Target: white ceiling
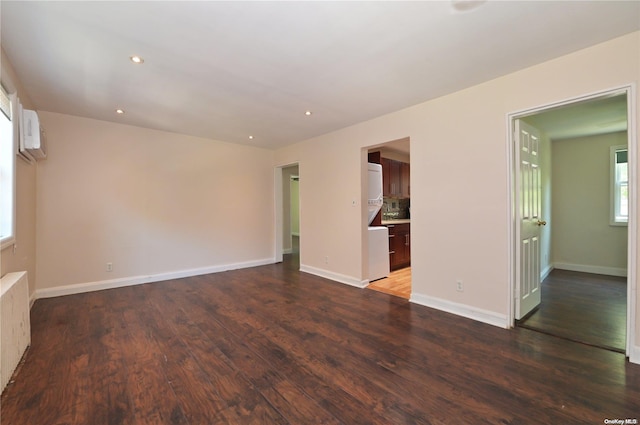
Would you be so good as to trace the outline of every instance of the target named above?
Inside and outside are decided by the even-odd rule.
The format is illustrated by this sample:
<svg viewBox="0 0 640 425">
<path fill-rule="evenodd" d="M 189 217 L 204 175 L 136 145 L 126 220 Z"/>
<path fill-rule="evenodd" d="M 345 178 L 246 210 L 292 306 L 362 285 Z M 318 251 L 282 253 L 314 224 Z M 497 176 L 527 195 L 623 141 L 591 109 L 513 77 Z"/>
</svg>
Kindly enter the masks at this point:
<svg viewBox="0 0 640 425">
<path fill-rule="evenodd" d="M 640 29 L 640 2 L 636 1 L 486 1 L 468 11 L 466 1 L 384 2 L 189 2 L 185 1 L 99 2 L 1 1 L 1 43 L 37 109 L 124 123 L 231 142 L 274 148 L 300 141 L 398 110 L 633 31 Z M 133 65 L 128 58 L 136 53 L 145 59 L 144 65 Z M 127 112 L 120 117 L 113 111 L 121 107 Z M 306 110 L 314 111 L 312 116 L 304 116 Z"/>
</svg>

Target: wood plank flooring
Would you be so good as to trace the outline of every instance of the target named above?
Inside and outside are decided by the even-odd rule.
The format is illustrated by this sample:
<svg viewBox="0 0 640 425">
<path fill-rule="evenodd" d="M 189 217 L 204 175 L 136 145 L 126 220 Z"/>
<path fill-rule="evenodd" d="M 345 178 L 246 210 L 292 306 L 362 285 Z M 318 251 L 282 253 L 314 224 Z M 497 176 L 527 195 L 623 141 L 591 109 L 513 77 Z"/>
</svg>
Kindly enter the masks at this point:
<svg viewBox="0 0 640 425">
<path fill-rule="evenodd" d="M 36 301 L 32 311 L 32 344 L 13 382 L 2 395 L 0 410 L 2 425 L 111 424 L 436 424 L 602 424 L 605 418 L 638 418 L 640 414 L 640 366 L 628 363 L 622 354 L 591 347 L 520 328 L 505 330 L 417 305 L 397 297 L 344 285 L 293 270 L 289 264 L 284 263 L 216 274 Z"/>
<path fill-rule="evenodd" d="M 405 299 L 409 299 L 411 294 L 411 267 L 399 269 L 391 272 L 388 277 L 371 282 L 366 288 L 404 298 Z"/>
<path fill-rule="evenodd" d="M 624 353 L 626 342 L 627 290 L 625 278 L 554 269 L 542 283 L 541 304 L 538 310 L 518 325 L 579 342 L 618 351 Z"/>
</svg>

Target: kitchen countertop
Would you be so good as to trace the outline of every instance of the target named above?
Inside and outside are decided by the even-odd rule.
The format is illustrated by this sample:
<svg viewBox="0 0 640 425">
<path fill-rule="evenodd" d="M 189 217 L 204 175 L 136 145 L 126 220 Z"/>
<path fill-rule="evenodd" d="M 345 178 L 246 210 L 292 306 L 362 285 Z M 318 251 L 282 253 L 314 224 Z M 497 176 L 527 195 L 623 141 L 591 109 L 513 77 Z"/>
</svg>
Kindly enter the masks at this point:
<svg viewBox="0 0 640 425">
<path fill-rule="evenodd" d="M 394 219 L 390 220 L 382 220 L 381 223 L 383 225 L 388 225 L 401 224 L 410 223 L 410 219 Z"/>
</svg>

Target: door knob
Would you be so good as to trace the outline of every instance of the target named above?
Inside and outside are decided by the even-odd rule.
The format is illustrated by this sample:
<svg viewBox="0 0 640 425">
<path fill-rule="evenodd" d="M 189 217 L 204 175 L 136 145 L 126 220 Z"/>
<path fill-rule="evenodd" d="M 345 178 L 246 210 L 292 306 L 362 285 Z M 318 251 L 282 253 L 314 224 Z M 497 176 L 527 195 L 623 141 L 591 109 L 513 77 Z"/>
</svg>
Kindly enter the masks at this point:
<svg viewBox="0 0 640 425">
<path fill-rule="evenodd" d="M 544 226 L 548 223 L 545 221 L 538 220 L 536 224 L 539 226 Z"/>
</svg>

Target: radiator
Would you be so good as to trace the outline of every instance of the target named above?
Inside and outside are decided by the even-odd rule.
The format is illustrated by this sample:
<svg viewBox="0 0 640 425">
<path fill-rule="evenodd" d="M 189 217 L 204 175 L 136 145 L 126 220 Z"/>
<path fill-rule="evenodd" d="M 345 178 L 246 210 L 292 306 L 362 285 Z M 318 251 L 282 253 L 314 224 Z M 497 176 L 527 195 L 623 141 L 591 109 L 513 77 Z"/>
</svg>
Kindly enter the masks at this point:
<svg viewBox="0 0 640 425">
<path fill-rule="evenodd" d="M 29 301 L 29 294 L 27 272 L 17 272 L 15 273 L 8 273 L 0 279 L 1 294 L 0 299 L 0 392 L 4 390 L 31 341 Z"/>
</svg>

